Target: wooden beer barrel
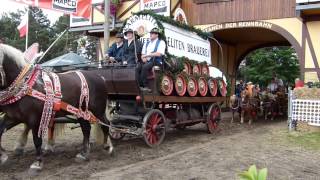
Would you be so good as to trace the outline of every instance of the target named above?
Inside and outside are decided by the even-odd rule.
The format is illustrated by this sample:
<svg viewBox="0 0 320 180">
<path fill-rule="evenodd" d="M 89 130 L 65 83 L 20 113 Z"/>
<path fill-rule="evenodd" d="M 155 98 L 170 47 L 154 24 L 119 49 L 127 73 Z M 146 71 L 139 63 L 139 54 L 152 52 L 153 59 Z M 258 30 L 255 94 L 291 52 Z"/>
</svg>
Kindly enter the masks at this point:
<svg viewBox="0 0 320 180">
<path fill-rule="evenodd" d="M 208 81 L 208 85 L 209 91 L 211 96 L 216 96 L 217 94 L 218 87 L 216 79 L 212 78 L 211 77 Z"/>
<path fill-rule="evenodd" d="M 186 94 L 187 88 L 187 79 L 185 75 L 181 73 L 182 74 L 178 74 L 175 79 L 175 87 L 176 93 L 180 96 L 184 96 Z"/>
<path fill-rule="evenodd" d="M 185 61 L 183 63 L 183 68 L 184 66 L 183 71 L 184 72 L 189 75 L 191 75 L 192 70 L 191 65 L 189 62 Z"/>
<path fill-rule="evenodd" d="M 168 96 L 172 94 L 174 86 L 173 84 L 173 80 L 171 76 L 167 74 L 164 74 L 162 77 L 160 83 L 161 81 L 161 91 L 164 95 Z"/>
<path fill-rule="evenodd" d="M 202 77 L 201 76 L 198 80 L 198 90 L 201 96 L 206 96 L 208 92 L 208 82 L 206 78 Z"/>
<path fill-rule="evenodd" d="M 200 64 L 197 64 L 197 63 L 193 65 L 193 67 L 192 71 L 193 75 L 200 75 L 201 73 L 201 68 Z"/>
<path fill-rule="evenodd" d="M 206 64 L 202 64 L 201 67 L 201 74 L 204 75 L 208 75 L 209 77 L 210 73 L 209 70 L 209 66 Z"/>
<path fill-rule="evenodd" d="M 225 82 L 221 79 L 219 79 L 218 82 L 218 87 L 220 95 L 224 97 L 227 95 L 227 87 Z"/>
<path fill-rule="evenodd" d="M 198 91 L 198 83 L 196 79 L 197 78 L 191 77 L 189 77 L 187 83 L 187 91 L 190 97 L 191 96 L 193 97 L 197 95 Z"/>
</svg>

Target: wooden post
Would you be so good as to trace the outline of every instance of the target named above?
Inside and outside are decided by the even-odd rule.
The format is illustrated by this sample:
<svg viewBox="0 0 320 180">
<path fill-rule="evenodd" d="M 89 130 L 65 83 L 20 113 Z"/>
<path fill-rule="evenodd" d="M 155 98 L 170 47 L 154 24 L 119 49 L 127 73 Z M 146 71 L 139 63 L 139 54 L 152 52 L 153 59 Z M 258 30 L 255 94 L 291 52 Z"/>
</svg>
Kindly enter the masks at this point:
<svg viewBox="0 0 320 180">
<path fill-rule="evenodd" d="M 104 50 L 103 55 L 107 53 L 109 46 L 109 37 L 110 39 L 109 25 L 110 9 L 110 0 L 104 0 L 105 5 L 104 8 L 105 14 L 104 31 Z"/>
</svg>

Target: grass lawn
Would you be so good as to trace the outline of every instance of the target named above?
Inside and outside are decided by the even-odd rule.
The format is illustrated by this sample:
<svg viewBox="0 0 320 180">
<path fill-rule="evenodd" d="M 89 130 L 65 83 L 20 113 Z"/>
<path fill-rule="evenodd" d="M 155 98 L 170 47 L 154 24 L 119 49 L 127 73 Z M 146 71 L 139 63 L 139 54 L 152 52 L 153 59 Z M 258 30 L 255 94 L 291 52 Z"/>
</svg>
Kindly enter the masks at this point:
<svg viewBox="0 0 320 180">
<path fill-rule="evenodd" d="M 287 139 L 291 144 L 300 146 L 307 149 L 314 150 L 320 150 L 320 132 L 303 132 L 295 131 L 297 132 L 292 132 L 287 134 Z"/>
</svg>

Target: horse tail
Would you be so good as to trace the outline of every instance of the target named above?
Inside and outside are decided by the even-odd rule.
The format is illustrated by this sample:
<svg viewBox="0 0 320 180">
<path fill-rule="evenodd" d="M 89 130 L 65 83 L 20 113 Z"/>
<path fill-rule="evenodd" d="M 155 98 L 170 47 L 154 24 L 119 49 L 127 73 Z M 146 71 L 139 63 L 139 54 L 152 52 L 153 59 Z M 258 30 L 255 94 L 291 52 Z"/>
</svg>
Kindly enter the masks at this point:
<svg viewBox="0 0 320 180">
<path fill-rule="evenodd" d="M 104 134 L 104 133 L 102 129 L 100 124 L 96 123 L 93 125 L 93 128 L 95 136 L 95 141 L 97 145 L 102 145 L 104 142 L 104 137 L 105 139 Z"/>
<path fill-rule="evenodd" d="M 66 124 L 64 123 L 55 123 L 54 127 L 53 138 L 54 139 L 56 139 L 56 137 L 65 135 L 65 130 Z"/>
</svg>

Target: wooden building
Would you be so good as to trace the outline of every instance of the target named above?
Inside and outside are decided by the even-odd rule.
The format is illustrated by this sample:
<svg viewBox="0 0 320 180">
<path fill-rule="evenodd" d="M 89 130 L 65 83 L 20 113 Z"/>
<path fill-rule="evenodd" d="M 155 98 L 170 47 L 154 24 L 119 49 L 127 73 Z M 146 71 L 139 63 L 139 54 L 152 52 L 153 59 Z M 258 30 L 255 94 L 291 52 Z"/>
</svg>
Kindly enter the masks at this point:
<svg viewBox="0 0 320 180">
<path fill-rule="evenodd" d="M 296 52 L 300 63 L 301 77 L 305 82 L 311 81 L 318 82 L 320 78 L 320 70 L 319 66 L 320 52 L 319 34 L 320 24 L 320 1 L 310 0 L 171 0 L 171 16 L 177 8 L 182 8 L 186 15 L 189 24 L 193 25 L 207 32 L 211 32 L 216 39 L 222 44 L 222 52 L 213 40 L 211 44 L 212 52 L 212 64 L 220 68 L 232 78 L 233 85 L 235 82 L 235 73 L 240 63 L 247 54 L 256 49 L 263 47 L 283 45 L 288 46 L 292 46 Z M 138 12 L 140 0 L 127 0 L 121 6 L 116 16 L 116 24 L 120 25 L 123 20 L 131 15 L 131 12 Z M 85 28 L 92 28 L 99 25 L 101 29 L 87 30 L 90 34 L 100 32 L 97 36 L 103 37 L 101 22 L 104 22 L 102 11 L 95 10 L 93 13 L 93 25 Z M 78 29 L 86 30 L 84 27 Z"/>
</svg>

